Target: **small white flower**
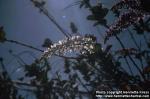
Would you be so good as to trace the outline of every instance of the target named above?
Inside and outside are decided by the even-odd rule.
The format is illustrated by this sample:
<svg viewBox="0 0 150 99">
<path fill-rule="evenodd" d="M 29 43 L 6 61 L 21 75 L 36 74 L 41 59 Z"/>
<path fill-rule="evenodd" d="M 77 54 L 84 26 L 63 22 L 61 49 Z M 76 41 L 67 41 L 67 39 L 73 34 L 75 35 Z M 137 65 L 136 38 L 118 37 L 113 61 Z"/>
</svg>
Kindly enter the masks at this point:
<svg viewBox="0 0 150 99">
<path fill-rule="evenodd" d="M 62 43 L 62 41 L 57 42 L 61 45 Z"/>
<path fill-rule="evenodd" d="M 92 45 L 91 44 L 89 48 L 91 49 L 94 49 L 94 46 Z"/>
</svg>

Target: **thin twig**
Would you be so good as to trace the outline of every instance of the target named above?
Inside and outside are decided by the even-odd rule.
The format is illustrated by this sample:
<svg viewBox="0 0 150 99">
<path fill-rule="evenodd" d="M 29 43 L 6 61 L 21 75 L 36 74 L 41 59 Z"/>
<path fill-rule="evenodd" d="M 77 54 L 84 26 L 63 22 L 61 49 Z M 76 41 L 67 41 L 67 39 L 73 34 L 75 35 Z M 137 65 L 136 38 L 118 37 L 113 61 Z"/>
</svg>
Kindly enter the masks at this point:
<svg viewBox="0 0 150 99">
<path fill-rule="evenodd" d="M 44 52 L 44 50 L 39 49 L 30 45 L 28 45 L 24 43 L 18 41 L 12 40 L 8 40 L 6 39 L 7 42 L 17 44 L 28 48 L 33 49 L 40 52 Z M 71 59 L 77 59 L 77 57 L 69 57 L 61 55 L 55 54 L 54 55 L 62 58 Z"/>
<path fill-rule="evenodd" d="M 31 1 L 35 6 L 35 7 L 39 9 L 40 11 L 41 12 L 48 17 L 49 20 L 60 30 L 62 34 L 66 36 L 68 39 L 70 35 L 70 34 L 65 32 L 63 28 L 58 24 L 54 18 L 48 11 L 44 6 L 45 2 L 41 2 L 32 0 Z M 42 5 L 42 3 L 43 3 L 43 4 Z"/>
<path fill-rule="evenodd" d="M 140 68 L 138 66 L 130 55 L 128 55 L 129 58 L 136 68 L 139 72 L 143 79 L 145 80 L 145 76 L 142 72 Z M 123 49 L 125 49 L 125 46 L 124 45 L 117 35 L 115 35 L 115 37 L 120 44 Z"/>
<path fill-rule="evenodd" d="M 140 52 L 141 50 L 141 49 L 139 45 L 137 43 L 135 38 L 134 37 L 133 33 L 128 29 L 127 29 L 129 33 L 129 35 L 130 35 L 132 40 L 138 49 Z M 139 59 L 139 60 L 141 64 L 142 70 L 144 68 L 142 59 Z"/>
<path fill-rule="evenodd" d="M 130 35 L 132 40 L 140 52 L 140 48 L 141 49 L 137 43 L 135 38 L 134 37 L 132 32 L 128 29 L 127 28 L 129 35 Z"/>
<path fill-rule="evenodd" d="M 48 15 L 50 14 L 46 11 L 45 10 L 47 9 L 44 8 L 42 9 L 40 9 L 43 13 L 44 14 L 49 18 L 52 23 L 53 21 L 53 24 L 65 35 L 68 39 L 69 37 L 70 36 L 66 35 L 70 33 L 66 33 L 62 27 L 57 23 L 55 19 L 50 16 L 52 15 Z"/>
<path fill-rule="evenodd" d="M 86 85 L 83 83 L 79 76 L 77 76 L 77 78 L 78 80 L 88 93 L 90 94 L 90 92 Z"/>
<path fill-rule="evenodd" d="M 37 48 L 23 43 L 18 41 L 12 40 L 10 40 L 6 39 L 5 41 L 12 43 L 14 43 L 28 48 L 33 49 L 40 52 L 45 52 L 42 50 Z"/>
<path fill-rule="evenodd" d="M 132 76 L 134 76 L 133 72 L 129 63 L 126 57 L 125 56 L 125 60 L 127 64 L 127 65 Z"/>
</svg>

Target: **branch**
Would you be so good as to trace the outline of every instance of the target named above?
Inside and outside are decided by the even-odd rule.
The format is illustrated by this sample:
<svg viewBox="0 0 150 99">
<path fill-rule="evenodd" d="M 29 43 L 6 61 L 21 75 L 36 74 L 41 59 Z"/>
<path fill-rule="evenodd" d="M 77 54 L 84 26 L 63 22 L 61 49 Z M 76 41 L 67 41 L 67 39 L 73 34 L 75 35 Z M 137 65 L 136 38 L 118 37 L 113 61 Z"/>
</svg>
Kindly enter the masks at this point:
<svg viewBox="0 0 150 99">
<path fill-rule="evenodd" d="M 40 52 L 45 52 L 42 50 L 37 48 L 30 45 L 25 44 L 21 42 L 13 40 L 10 40 L 6 39 L 5 41 L 9 42 L 10 43 L 14 43 L 28 48 L 33 49 Z"/>
</svg>

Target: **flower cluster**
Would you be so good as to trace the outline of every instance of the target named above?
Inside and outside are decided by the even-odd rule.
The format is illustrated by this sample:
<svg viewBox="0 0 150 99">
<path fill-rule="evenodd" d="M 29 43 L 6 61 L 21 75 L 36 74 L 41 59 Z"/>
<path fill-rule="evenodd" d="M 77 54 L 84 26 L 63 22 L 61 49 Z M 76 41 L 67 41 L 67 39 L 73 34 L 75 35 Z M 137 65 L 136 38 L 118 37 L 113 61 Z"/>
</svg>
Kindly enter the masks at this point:
<svg viewBox="0 0 150 99">
<path fill-rule="evenodd" d="M 125 12 L 119 16 L 118 20 L 112 25 L 111 25 L 107 31 L 106 38 L 107 40 L 110 37 L 115 35 L 121 32 L 122 30 L 123 29 L 129 27 L 131 25 L 138 23 L 140 19 L 144 19 L 146 15 L 147 16 L 150 15 L 150 12 L 146 3 L 145 3 L 146 1 L 149 5 L 150 3 L 150 1 L 144 0 L 123 0 L 121 1 L 112 7 L 112 11 L 121 10 L 119 9 L 126 8 L 122 11 L 126 11 L 127 9 L 127 12 Z"/>
<path fill-rule="evenodd" d="M 71 53 L 72 52 L 80 51 L 82 54 L 87 52 L 88 51 L 89 53 L 93 53 L 94 46 L 95 40 L 93 40 L 93 38 L 89 36 L 81 37 L 83 36 L 73 36 L 69 38 L 67 38 L 63 40 L 58 41 L 58 43 L 55 43 L 45 50 L 43 56 L 45 58 L 51 57 L 51 56 L 56 54 L 57 55 L 64 55 L 69 52 Z"/>
<path fill-rule="evenodd" d="M 110 37 L 115 35 L 120 32 L 123 28 L 126 28 L 131 25 L 135 23 L 140 19 L 142 18 L 142 15 L 141 14 L 137 14 L 131 11 L 132 12 L 126 12 L 119 16 L 118 20 L 115 22 L 113 23 L 115 24 L 111 25 L 107 31 L 107 37 Z"/>
<path fill-rule="evenodd" d="M 112 12 L 113 11 L 124 8 L 132 10 L 140 10 L 141 6 L 140 8 L 141 2 L 140 0 L 123 0 L 113 6 L 112 8 Z"/>
</svg>

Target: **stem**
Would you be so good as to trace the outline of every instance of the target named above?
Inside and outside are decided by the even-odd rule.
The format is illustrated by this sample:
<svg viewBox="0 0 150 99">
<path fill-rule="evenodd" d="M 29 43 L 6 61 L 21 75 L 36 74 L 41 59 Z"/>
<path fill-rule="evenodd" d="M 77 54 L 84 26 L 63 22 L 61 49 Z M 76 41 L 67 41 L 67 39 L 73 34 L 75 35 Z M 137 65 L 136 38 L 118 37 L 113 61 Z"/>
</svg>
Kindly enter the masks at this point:
<svg viewBox="0 0 150 99">
<path fill-rule="evenodd" d="M 34 47 L 30 45 L 25 44 L 21 42 L 13 40 L 6 40 L 8 39 L 4 40 L 7 41 L 7 42 L 16 44 L 29 48 L 40 52 L 44 52 L 45 51 Z M 54 55 L 56 56 L 68 59 L 78 59 L 75 57 L 69 57 L 61 55 L 55 54 Z"/>
<path fill-rule="evenodd" d="M 14 43 L 28 48 L 33 49 L 40 52 L 45 52 L 42 50 L 29 45 L 23 43 L 18 41 L 12 40 L 10 40 L 6 39 L 5 41 L 12 43 Z"/>
<path fill-rule="evenodd" d="M 127 64 L 127 65 L 132 76 L 134 76 L 133 72 L 129 63 L 126 57 L 125 56 L 125 60 Z"/>
<path fill-rule="evenodd" d="M 12 83 L 11 78 L 6 68 L 5 67 L 4 62 L 3 64 L 3 59 L 0 60 L 0 65 L 1 65 L 3 70 L 1 71 L 6 73 L 5 76 L 7 76 L 7 80 L 8 78 L 11 84 L 11 81 Z M 4 80 L 6 79 L 5 77 Z M 1 80 L 0 82 L 1 84 Z M 0 76 L 1 76 L 1 75 L 0 74 Z M 2 80 L 3 80 L 3 79 L 2 78 Z"/>
<path fill-rule="evenodd" d="M 101 73 L 100 69 L 95 66 L 91 66 L 89 63 L 83 60 L 84 63 L 88 66 L 95 69 L 96 71 L 97 69 L 98 74 L 102 75 L 101 74 Z"/>
<path fill-rule="evenodd" d="M 90 92 L 88 88 L 87 88 L 85 84 L 84 86 L 84 84 L 79 77 L 78 75 L 77 78 L 78 80 L 88 93 L 90 94 Z"/>
<path fill-rule="evenodd" d="M 3 62 L 3 59 L 1 59 L 0 62 L 2 68 L 5 73 L 6 71 L 7 75 L 8 73 Z"/>
<path fill-rule="evenodd" d="M 70 35 L 69 35 L 69 33 L 66 33 L 63 28 L 56 22 L 56 20 L 50 16 L 49 13 L 44 11 L 44 10 L 47 10 L 43 8 L 42 12 L 43 11 L 43 14 L 45 14 L 50 20 L 66 37 L 69 38 Z M 68 34 L 68 35 L 67 34 Z M 68 35 L 69 35 L 69 36 Z"/>
<path fill-rule="evenodd" d="M 141 70 L 138 66 L 130 55 L 128 55 L 129 58 L 136 68 L 139 72 L 141 76 L 142 76 L 144 80 L 146 80 L 144 75 Z M 116 34 L 115 37 L 118 41 L 123 49 L 125 49 L 125 47 L 122 42 Z"/>
<path fill-rule="evenodd" d="M 139 45 L 137 44 L 136 40 L 133 35 L 131 31 L 128 29 L 128 31 L 132 39 L 132 40 L 138 49 L 140 52 L 141 50 L 141 49 Z M 142 59 L 139 59 L 139 60 L 141 64 L 142 70 L 144 68 Z"/>
<path fill-rule="evenodd" d="M 140 52 L 140 48 L 136 41 L 136 40 L 133 35 L 131 31 L 128 29 L 129 35 L 130 35 L 133 42 L 139 50 Z"/>
<path fill-rule="evenodd" d="M 53 16 L 49 14 L 47 9 L 43 7 L 45 6 L 41 5 L 37 6 L 36 5 L 36 3 L 40 4 L 41 3 L 37 1 L 35 2 L 36 1 L 30 1 L 34 3 L 33 4 L 35 5 L 35 7 L 39 8 L 40 9 L 40 13 L 41 12 L 48 17 L 49 20 L 61 31 L 61 34 L 62 32 L 64 36 L 65 35 L 68 39 L 70 35 L 70 34 L 65 32 L 61 26 L 57 23 Z M 69 36 L 68 37 L 68 35 L 69 35 Z"/>
<path fill-rule="evenodd" d="M 145 41 L 146 44 L 148 44 L 148 41 L 145 34 L 143 32 L 143 37 Z"/>
</svg>

